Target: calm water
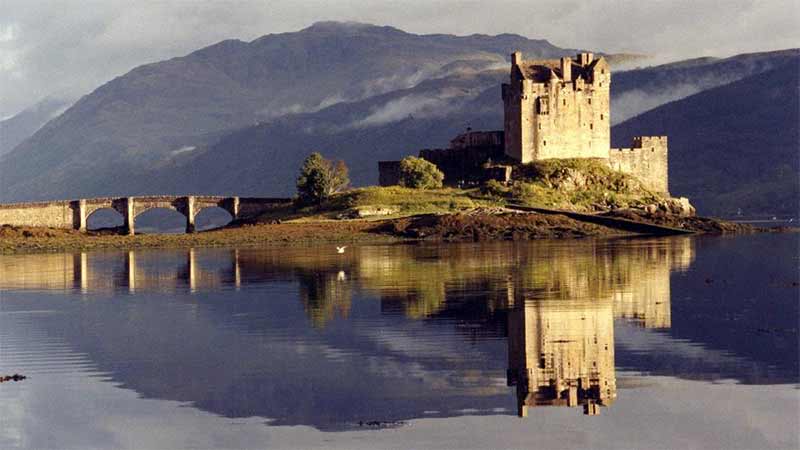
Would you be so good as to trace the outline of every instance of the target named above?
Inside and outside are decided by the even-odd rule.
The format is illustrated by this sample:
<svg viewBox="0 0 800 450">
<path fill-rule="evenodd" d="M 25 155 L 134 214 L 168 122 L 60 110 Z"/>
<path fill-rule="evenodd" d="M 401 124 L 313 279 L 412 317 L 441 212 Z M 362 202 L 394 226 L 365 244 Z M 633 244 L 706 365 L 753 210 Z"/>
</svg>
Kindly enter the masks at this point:
<svg viewBox="0 0 800 450">
<path fill-rule="evenodd" d="M 0 383 L 0 448 L 60 449 L 305 448 L 799 448 L 800 403 L 798 365 L 798 234 L 781 234 L 723 238 L 680 238 L 437 245 L 355 246 L 340 255 L 331 247 L 288 249 L 215 249 L 0 256 L 0 375 L 25 374 L 28 380 Z"/>
</svg>

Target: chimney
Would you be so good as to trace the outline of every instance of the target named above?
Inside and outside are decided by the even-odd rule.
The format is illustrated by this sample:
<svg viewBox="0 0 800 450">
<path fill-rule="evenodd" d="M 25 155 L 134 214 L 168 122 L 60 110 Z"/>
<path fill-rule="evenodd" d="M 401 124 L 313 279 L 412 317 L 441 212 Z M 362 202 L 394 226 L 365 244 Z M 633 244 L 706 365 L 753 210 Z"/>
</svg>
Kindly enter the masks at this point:
<svg viewBox="0 0 800 450">
<path fill-rule="evenodd" d="M 519 51 L 515 51 L 511 56 L 511 60 L 512 66 L 514 65 L 518 65 L 522 63 L 522 53 Z"/>
<path fill-rule="evenodd" d="M 589 64 L 593 61 L 593 53 L 579 53 L 578 56 L 578 62 L 581 66 L 585 66 Z"/>
<path fill-rule="evenodd" d="M 572 80 L 571 71 L 572 59 L 568 57 L 561 57 L 561 68 L 562 80 L 565 82 L 571 82 Z"/>
</svg>

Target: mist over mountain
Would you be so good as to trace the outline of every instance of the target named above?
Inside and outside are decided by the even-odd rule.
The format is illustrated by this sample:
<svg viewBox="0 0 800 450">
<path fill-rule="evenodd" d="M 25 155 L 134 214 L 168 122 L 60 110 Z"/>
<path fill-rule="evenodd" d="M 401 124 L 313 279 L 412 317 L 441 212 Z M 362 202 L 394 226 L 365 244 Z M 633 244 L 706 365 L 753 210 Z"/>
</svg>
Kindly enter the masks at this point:
<svg viewBox="0 0 800 450">
<path fill-rule="evenodd" d="M 620 124 L 612 128 L 612 146 L 628 146 L 632 136 L 643 133 L 669 136 L 670 189 L 673 194 L 689 196 L 700 212 L 731 216 L 741 209 L 744 214 L 796 214 L 800 203 L 800 181 L 797 176 L 800 165 L 800 59 L 796 55 L 789 63 L 771 70 L 664 105 Z"/>
<path fill-rule="evenodd" d="M 723 59 L 708 57 L 682 61 L 634 70 L 614 73 L 611 89 L 612 124 L 619 123 L 662 104 L 690 96 L 701 91 L 726 84 L 756 74 L 797 61 L 800 52 L 797 48 L 788 50 L 738 55 Z"/>
<path fill-rule="evenodd" d="M 10 152 L 21 142 L 32 135 L 39 129 L 49 121 L 63 112 L 74 100 L 64 98 L 48 97 L 10 117 L 0 121 L 0 156 Z"/>
<path fill-rule="evenodd" d="M 553 58 L 577 52 L 515 35 L 484 36 L 414 35 L 394 28 L 352 23 L 321 22 L 299 32 L 268 35 L 248 43 L 234 40 L 224 41 L 180 58 L 142 66 L 98 88 L 4 156 L 0 156 L 0 201 L 166 193 L 265 195 L 292 195 L 297 170 L 307 154 L 314 150 L 348 163 L 355 186 L 377 182 L 377 161 L 414 154 L 421 148 L 441 147 L 464 129 L 503 129 L 500 84 L 508 78 L 507 54 L 519 48 L 529 58 Z M 612 84 L 612 118 L 628 117 L 693 94 L 782 67 L 798 60 L 798 49 L 736 56 L 727 59 L 701 58 L 649 68 L 615 72 Z M 665 117 L 661 127 L 629 120 L 612 130 L 622 146 L 629 146 L 629 134 L 660 134 L 669 127 L 670 144 L 680 146 L 714 119 L 710 116 L 691 127 L 667 126 L 678 117 Z M 680 195 L 698 191 L 690 183 L 703 166 L 681 165 L 684 150 L 671 150 L 671 188 Z M 740 91 L 741 102 L 720 97 L 721 107 L 733 115 L 745 113 L 747 98 L 761 91 Z M 629 65 L 638 55 L 612 55 L 610 59 Z M 759 128 L 754 128 L 750 142 L 759 141 Z M 712 199 L 701 204 L 717 212 Z M 725 179 L 716 179 L 724 192 Z M 739 164 L 734 154 L 730 164 Z M 682 178 L 679 172 L 693 173 Z"/>
</svg>

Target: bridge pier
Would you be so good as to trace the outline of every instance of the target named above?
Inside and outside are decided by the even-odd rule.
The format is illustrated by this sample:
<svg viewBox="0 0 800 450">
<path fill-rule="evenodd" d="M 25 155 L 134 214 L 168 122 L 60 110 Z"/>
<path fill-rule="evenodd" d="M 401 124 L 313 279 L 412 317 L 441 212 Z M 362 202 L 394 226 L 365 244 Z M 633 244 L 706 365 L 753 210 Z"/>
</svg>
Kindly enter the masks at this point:
<svg viewBox="0 0 800 450">
<path fill-rule="evenodd" d="M 125 213 L 123 214 L 124 220 L 124 227 L 127 235 L 135 235 L 135 220 L 134 201 L 134 197 L 126 197 L 124 203 Z"/>
<path fill-rule="evenodd" d="M 185 209 L 184 213 L 186 217 L 186 226 L 185 230 L 187 234 L 195 232 L 195 196 L 187 196 L 185 199 Z"/>
<path fill-rule="evenodd" d="M 84 232 L 86 231 L 87 215 L 87 204 L 85 199 L 81 199 L 79 200 L 70 202 L 70 206 L 72 210 L 73 214 L 72 228 L 79 231 Z"/>
</svg>

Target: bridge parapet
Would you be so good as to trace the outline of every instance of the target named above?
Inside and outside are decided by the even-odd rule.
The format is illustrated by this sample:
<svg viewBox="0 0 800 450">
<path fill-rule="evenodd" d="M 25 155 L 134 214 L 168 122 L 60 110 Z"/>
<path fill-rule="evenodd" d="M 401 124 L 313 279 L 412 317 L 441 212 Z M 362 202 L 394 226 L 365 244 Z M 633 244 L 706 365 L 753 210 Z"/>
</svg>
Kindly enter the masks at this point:
<svg viewBox="0 0 800 450">
<path fill-rule="evenodd" d="M 281 198 L 224 196 L 190 196 L 159 195 L 157 196 L 113 197 L 6 204 L 0 204 L 0 225 L 33 226 L 39 227 L 68 228 L 85 231 L 88 217 L 100 209 L 112 209 L 122 215 L 127 234 L 135 234 L 135 218 L 149 209 L 162 208 L 175 210 L 186 217 L 186 233 L 195 232 L 195 218 L 201 210 L 211 207 L 219 207 L 228 212 L 233 220 L 254 218 L 267 211 L 291 202 L 291 199 Z"/>
</svg>

